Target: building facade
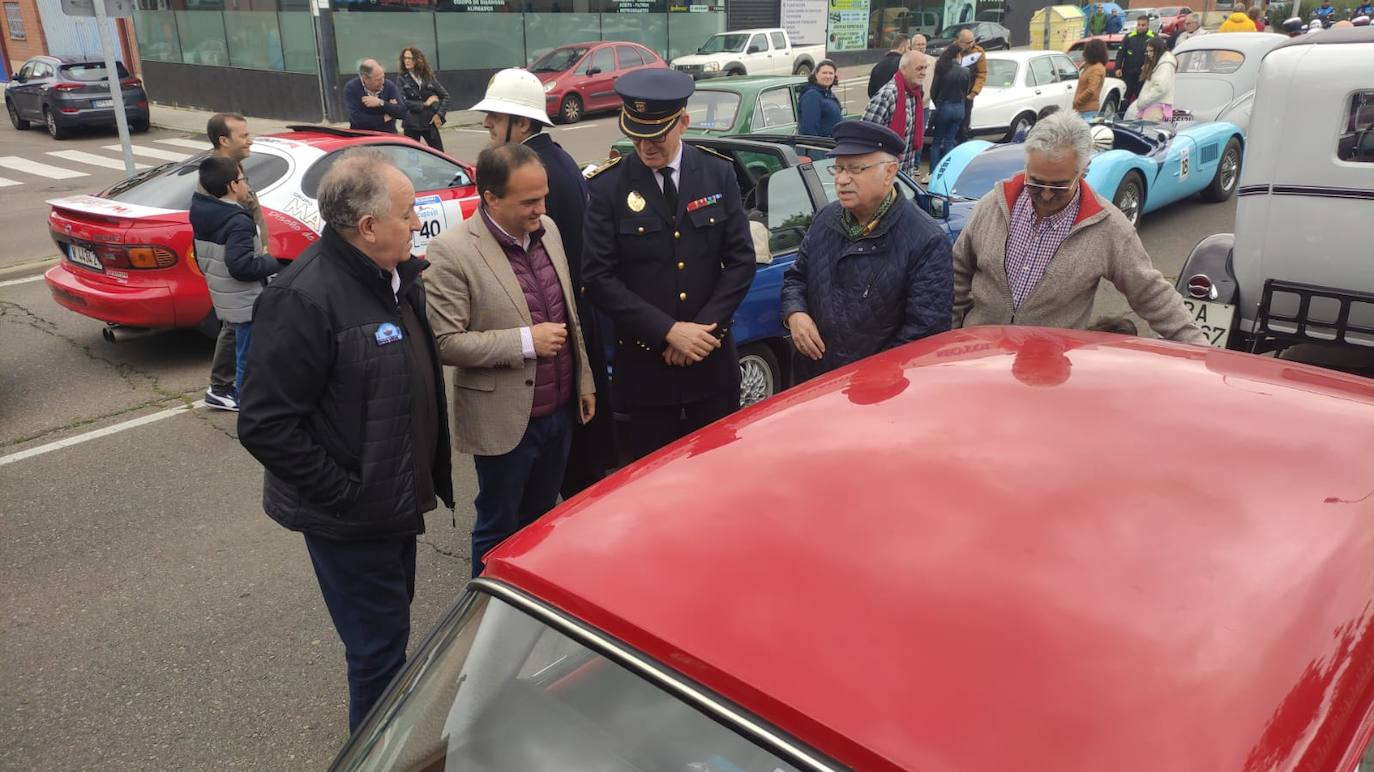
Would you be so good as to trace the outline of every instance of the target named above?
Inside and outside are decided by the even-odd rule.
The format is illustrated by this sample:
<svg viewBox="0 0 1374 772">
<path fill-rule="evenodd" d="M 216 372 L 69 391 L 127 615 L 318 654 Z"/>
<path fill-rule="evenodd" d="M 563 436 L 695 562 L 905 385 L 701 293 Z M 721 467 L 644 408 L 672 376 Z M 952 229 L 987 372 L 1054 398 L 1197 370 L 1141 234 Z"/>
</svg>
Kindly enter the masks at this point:
<svg viewBox="0 0 1374 772">
<path fill-rule="evenodd" d="M 4 60 L 0 75 L 7 79 L 29 59 L 39 55 L 102 57 L 98 26 L 94 18 L 68 16 L 62 11 L 61 0 L 0 0 L 4 15 L 4 28 L 0 32 L 0 57 Z M 133 73 L 139 73 L 137 47 L 132 27 L 126 19 L 109 20 L 112 43 L 116 46 L 115 56 Z"/>
</svg>

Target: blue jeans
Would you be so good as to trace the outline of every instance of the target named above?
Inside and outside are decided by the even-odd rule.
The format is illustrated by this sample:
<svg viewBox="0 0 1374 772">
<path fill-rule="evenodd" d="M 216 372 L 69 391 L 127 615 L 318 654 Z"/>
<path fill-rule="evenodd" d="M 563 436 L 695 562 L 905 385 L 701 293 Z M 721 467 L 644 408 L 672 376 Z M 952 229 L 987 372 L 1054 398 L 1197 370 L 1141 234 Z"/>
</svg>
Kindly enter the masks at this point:
<svg viewBox="0 0 1374 772">
<path fill-rule="evenodd" d="M 497 456 L 473 456 L 479 490 L 475 500 L 476 518 L 472 534 L 471 556 L 472 576 L 477 577 L 484 567 L 483 556 L 493 547 L 552 509 L 556 503 L 569 454 L 576 403 L 561 408 L 549 415 L 531 419 L 524 435 L 513 451 Z"/>
<path fill-rule="evenodd" d="M 253 322 L 234 323 L 235 357 L 236 372 L 235 377 L 235 392 L 241 394 L 246 365 L 247 357 L 251 341 Z"/>
<path fill-rule="evenodd" d="M 941 159 L 955 147 L 957 135 L 965 114 L 965 104 L 962 100 L 937 103 L 934 123 L 933 142 L 931 147 L 930 171 L 934 173 Z"/>
<path fill-rule="evenodd" d="M 305 541 L 327 609 L 345 648 L 349 689 L 349 732 L 356 729 L 405 663 L 410 627 L 410 606 L 415 589 L 416 541 L 414 536 L 364 541 L 335 541 L 306 534 Z"/>
</svg>

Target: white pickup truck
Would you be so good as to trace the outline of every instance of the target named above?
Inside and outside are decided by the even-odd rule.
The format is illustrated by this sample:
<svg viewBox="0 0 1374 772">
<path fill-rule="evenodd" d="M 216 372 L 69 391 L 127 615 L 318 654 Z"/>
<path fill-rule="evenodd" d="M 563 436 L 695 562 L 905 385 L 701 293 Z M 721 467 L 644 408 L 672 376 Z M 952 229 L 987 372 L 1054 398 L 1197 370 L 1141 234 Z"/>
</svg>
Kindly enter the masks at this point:
<svg viewBox="0 0 1374 772">
<path fill-rule="evenodd" d="M 793 46 L 786 31 L 780 28 L 762 28 L 724 32 L 713 35 L 698 50 L 696 54 L 677 57 L 670 62 L 673 68 L 692 75 L 694 79 L 751 75 L 809 75 L 826 56 L 825 45 Z"/>
</svg>

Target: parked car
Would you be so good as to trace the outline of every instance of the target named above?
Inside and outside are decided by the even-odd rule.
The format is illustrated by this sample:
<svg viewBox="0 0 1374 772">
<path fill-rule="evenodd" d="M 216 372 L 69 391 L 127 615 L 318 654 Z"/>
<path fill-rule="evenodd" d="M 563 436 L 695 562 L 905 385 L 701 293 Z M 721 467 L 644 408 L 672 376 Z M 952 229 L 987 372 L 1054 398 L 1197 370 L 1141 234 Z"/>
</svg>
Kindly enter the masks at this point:
<svg viewBox="0 0 1374 772">
<path fill-rule="evenodd" d="M 78 127 L 115 125 L 116 119 L 104 61 L 80 57 L 58 57 L 45 55 L 32 58 L 25 62 L 5 86 L 4 97 L 7 114 L 15 130 L 25 130 L 34 122 L 43 124 L 54 139 L 66 139 Z M 130 132 L 143 132 L 149 129 L 149 106 L 141 80 L 132 76 L 121 62 L 115 63 Z"/>
<path fill-rule="evenodd" d="M 672 66 L 698 80 L 719 77 L 753 75 L 793 75 L 808 76 L 819 62 L 826 58 L 826 45 L 795 45 L 786 31 L 780 28 L 741 29 L 712 35 L 694 54 L 676 57 L 672 61 Z"/>
<path fill-rule="evenodd" d="M 1159 19 L 1159 34 L 1169 36 L 1184 29 L 1184 23 L 1187 17 L 1193 13 L 1192 9 L 1186 6 L 1178 6 L 1174 7 L 1165 7 L 1156 9 Z"/>
<path fill-rule="evenodd" d="M 1178 62 L 1174 88 L 1174 122 L 1197 121 L 1228 121 L 1238 126 L 1244 134 L 1249 132 L 1250 119 L 1261 62 L 1265 54 L 1289 40 L 1286 36 L 1270 33 L 1228 33 L 1223 35 L 1211 34 L 1191 38 L 1178 45 L 1174 52 Z"/>
<path fill-rule="evenodd" d="M 1176 131 L 1171 125 L 1145 121 L 1097 122 L 1106 132 L 1111 145 L 1104 144 L 1092 158 L 1085 179 L 1091 187 L 1113 202 L 1134 225 L 1147 213 L 1198 194 L 1206 201 L 1219 202 L 1229 199 L 1236 190 L 1245 149 L 1244 138 L 1236 126 L 1223 122 L 1195 124 Z M 930 184 L 930 190 L 960 198 L 978 198 L 990 191 L 995 183 L 1025 168 L 1025 144 L 996 145 L 979 139 L 958 145 L 936 168 Z"/>
<path fill-rule="evenodd" d="M 1178 287 L 1215 345 L 1264 352 L 1299 343 L 1315 343 L 1374 352 L 1374 264 L 1371 260 L 1369 225 L 1374 203 L 1374 36 L 1368 28 L 1354 28 L 1289 39 L 1261 58 L 1244 170 L 1239 183 L 1234 232 L 1212 235 L 1197 245 L 1179 275 Z"/>
<path fill-rule="evenodd" d="M 546 106 L 549 116 L 564 123 L 575 123 L 591 112 L 620 109 L 622 102 L 614 90 L 614 81 L 626 73 L 642 69 L 668 67 L 657 53 L 638 43 L 613 41 L 607 42 L 597 41 L 562 46 L 551 50 L 538 57 L 528 68 L 543 84 L 546 95 Z"/>
<path fill-rule="evenodd" d="M 1125 15 L 1123 30 L 1128 32 L 1134 30 L 1138 18 L 1145 16 L 1148 20 L 1148 26 L 1156 35 L 1160 34 L 1162 19 L 1158 9 L 1152 8 L 1130 8 L 1125 11 Z"/>
<path fill-rule="evenodd" d="M 1020 131 L 1029 130 L 1041 109 L 1052 105 L 1064 110 L 1071 110 L 1080 70 L 1067 54 L 1056 52 L 1019 50 L 987 52 L 988 77 L 983 90 L 973 104 L 970 129 L 975 136 L 991 135 L 1009 140 Z M 1103 113 L 1115 114 L 1126 91 L 1125 82 L 1115 78 L 1107 78 L 1103 84 L 1100 108 Z"/>
<path fill-rule="evenodd" d="M 202 155 L 152 168 L 94 195 L 69 196 L 50 200 L 49 229 L 63 259 L 44 275 L 55 302 L 70 310 L 106 323 L 106 340 L 115 340 L 121 328 L 196 328 L 211 336 L 219 329 L 205 282 L 192 255 L 193 240 L 188 211 Z M 473 214 L 478 202 L 472 167 L 400 135 L 313 126 L 294 126 L 291 133 L 254 138 L 251 155 L 241 165 L 262 206 L 270 237 L 267 250 L 278 257 L 293 258 L 316 240 L 323 227 L 315 198 L 320 179 L 344 150 L 363 145 L 385 152 L 409 178 L 417 191 L 416 206 L 423 227 L 414 237 L 414 251 L 422 255 L 429 240 Z"/>
<path fill-rule="evenodd" d="M 945 27 L 935 38 L 929 40 L 927 46 L 927 55 L 936 57 L 965 29 L 973 30 L 976 43 L 986 51 L 1010 49 L 1011 31 L 999 23 L 983 21 L 968 21 Z"/>
<path fill-rule="evenodd" d="M 1302 365 L 1177 343 L 1078 331 L 988 326 L 948 332 L 865 359 L 711 425 L 631 465 L 566 502 L 487 553 L 485 568 L 416 650 L 332 765 L 337 772 L 442 770 L 764 772 L 836 770 L 1161 770 L 1355 770 L 1374 733 L 1374 559 L 1374 466 L 1359 461 L 1374 457 L 1374 381 Z"/>
<path fill-rule="evenodd" d="M 895 35 L 901 33 L 910 36 L 921 34 L 931 37 L 939 30 L 940 15 L 938 11 L 913 9 L 898 6 L 872 10 L 870 14 L 869 41 L 869 48 L 886 49 Z"/>
<path fill-rule="evenodd" d="M 1083 50 L 1089 40 L 1103 40 L 1107 47 L 1108 53 L 1108 59 L 1105 65 L 1108 76 L 1116 76 L 1116 59 L 1123 42 L 1124 34 L 1108 35 L 1092 36 L 1078 40 L 1071 44 L 1066 54 L 1080 70 L 1084 67 Z"/>
<path fill-rule="evenodd" d="M 732 137 L 689 135 L 685 141 L 731 157 L 745 207 L 768 227 L 771 263 L 759 265 L 753 282 L 734 318 L 731 328 L 739 350 L 741 373 L 741 405 L 748 405 L 771 396 L 791 384 L 791 343 L 781 323 L 781 288 L 784 271 L 793 263 L 815 212 L 836 199 L 833 178 L 828 171 L 835 161 L 825 156 L 834 145 L 834 139 L 757 134 Z M 933 195 L 908 178 L 899 174 L 896 189 L 939 222 L 953 243 L 975 202 Z"/>
</svg>

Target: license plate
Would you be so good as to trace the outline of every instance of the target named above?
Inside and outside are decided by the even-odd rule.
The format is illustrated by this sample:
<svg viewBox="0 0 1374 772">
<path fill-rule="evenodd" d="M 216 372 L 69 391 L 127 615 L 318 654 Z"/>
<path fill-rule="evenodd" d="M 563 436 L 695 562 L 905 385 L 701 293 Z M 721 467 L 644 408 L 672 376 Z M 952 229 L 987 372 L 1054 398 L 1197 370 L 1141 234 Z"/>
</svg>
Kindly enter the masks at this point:
<svg viewBox="0 0 1374 772">
<path fill-rule="evenodd" d="M 102 272 L 104 268 L 96 254 L 90 249 L 74 244 L 69 244 L 68 253 L 68 257 L 71 261 L 93 269 Z"/>
<path fill-rule="evenodd" d="M 1206 335 L 1210 345 L 1214 347 L 1225 348 L 1233 322 L 1235 310 L 1234 305 L 1184 298 L 1185 305 L 1188 309 L 1194 323 Z"/>
<path fill-rule="evenodd" d="M 113 107 L 113 100 L 109 99 L 103 100 L 95 100 L 93 103 L 93 107 L 98 108 L 108 108 Z"/>
</svg>

